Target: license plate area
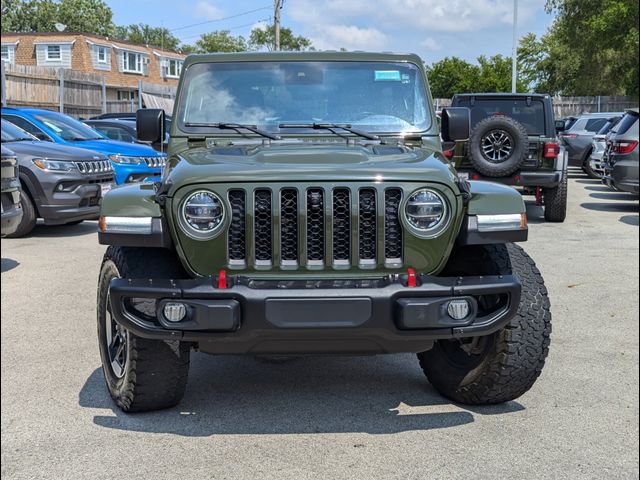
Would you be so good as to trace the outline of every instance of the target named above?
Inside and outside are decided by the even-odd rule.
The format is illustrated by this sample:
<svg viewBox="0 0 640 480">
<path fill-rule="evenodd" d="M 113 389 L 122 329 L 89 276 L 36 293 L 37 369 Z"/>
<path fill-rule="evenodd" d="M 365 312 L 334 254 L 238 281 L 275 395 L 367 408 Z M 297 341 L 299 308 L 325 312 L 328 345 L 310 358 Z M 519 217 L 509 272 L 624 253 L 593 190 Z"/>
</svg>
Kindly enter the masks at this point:
<svg viewBox="0 0 640 480">
<path fill-rule="evenodd" d="M 100 186 L 101 197 L 104 197 L 112 188 L 112 184 L 110 183 L 101 183 Z"/>
<path fill-rule="evenodd" d="M 290 298 L 265 299 L 265 315 L 267 320 L 274 325 L 281 328 L 345 328 L 361 326 L 372 317 L 372 303 L 370 298 L 362 297 L 338 298 L 327 297 L 318 299 Z"/>
</svg>

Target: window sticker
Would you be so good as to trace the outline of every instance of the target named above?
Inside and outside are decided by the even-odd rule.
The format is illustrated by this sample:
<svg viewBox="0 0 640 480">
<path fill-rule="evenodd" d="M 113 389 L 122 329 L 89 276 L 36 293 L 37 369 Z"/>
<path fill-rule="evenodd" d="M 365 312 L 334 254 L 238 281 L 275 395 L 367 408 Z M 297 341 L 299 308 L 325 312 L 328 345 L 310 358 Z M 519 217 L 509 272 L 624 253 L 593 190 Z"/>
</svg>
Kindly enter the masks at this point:
<svg viewBox="0 0 640 480">
<path fill-rule="evenodd" d="M 374 73 L 374 81 L 401 81 L 401 76 L 400 71 L 396 70 L 375 70 Z"/>
</svg>

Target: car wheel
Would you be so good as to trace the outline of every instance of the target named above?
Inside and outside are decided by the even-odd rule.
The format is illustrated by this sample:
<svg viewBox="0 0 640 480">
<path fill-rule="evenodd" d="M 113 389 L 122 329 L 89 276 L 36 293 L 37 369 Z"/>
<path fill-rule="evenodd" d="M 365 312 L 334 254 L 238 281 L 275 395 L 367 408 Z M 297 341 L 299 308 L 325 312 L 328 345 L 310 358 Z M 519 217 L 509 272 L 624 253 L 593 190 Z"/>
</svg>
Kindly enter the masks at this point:
<svg viewBox="0 0 640 480">
<path fill-rule="evenodd" d="M 29 195 L 24 189 L 20 189 L 20 198 L 23 214 L 21 221 L 16 230 L 11 234 L 7 235 L 7 238 L 18 238 L 29 234 L 35 227 L 37 220 L 37 213 L 34 204 Z"/>
<path fill-rule="evenodd" d="M 544 215 L 546 221 L 551 222 L 560 223 L 565 221 L 567 215 L 568 201 L 568 179 L 566 174 L 558 187 L 550 188 L 544 188 L 543 191 Z"/>
</svg>

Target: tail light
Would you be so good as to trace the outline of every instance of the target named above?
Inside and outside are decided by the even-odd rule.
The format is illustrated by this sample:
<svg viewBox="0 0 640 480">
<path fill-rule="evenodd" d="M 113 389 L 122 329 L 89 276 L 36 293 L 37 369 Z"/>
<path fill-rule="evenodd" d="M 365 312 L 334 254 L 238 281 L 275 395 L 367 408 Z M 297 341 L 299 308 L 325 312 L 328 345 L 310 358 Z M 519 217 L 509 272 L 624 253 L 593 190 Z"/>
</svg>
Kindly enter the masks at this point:
<svg viewBox="0 0 640 480">
<path fill-rule="evenodd" d="M 568 138 L 573 139 L 578 138 L 578 134 L 562 134 L 561 137 L 564 138 Z"/>
<path fill-rule="evenodd" d="M 556 142 L 550 142 L 545 144 L 544 151 L 544 158 L 557 158 L 559 154 L 559 144 Z"/>
<path fill-rule="evenodd" d="M 612 143 L 611 149 L 611 153 L 622 154 L 622 155 L 631 153 L 638 145 L 638 141 L 617 141 Z"/>
<path fill-rule="evenodd" d="M 451 149 L 443 151 L 443 155 L 448 159 L 452 159 L 454 156 L 454 149 Z"/>
</svg>

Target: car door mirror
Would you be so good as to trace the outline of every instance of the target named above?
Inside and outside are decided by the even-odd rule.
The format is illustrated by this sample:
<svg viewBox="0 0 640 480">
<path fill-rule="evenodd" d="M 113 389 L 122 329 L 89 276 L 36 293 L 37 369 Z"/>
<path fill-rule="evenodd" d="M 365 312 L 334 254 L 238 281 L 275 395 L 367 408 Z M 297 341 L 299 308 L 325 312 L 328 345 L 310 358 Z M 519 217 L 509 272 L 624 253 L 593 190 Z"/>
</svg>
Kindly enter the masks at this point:
<svg viewBox="0 0 640 480">
<path fill-rule="evenodd" d="M 149 143 L 156 143 L 161 141 L 164 137 L 165 114 L 163 109 L 139 109 L 136 113 L 136 125 L 137 139 L 142 142 Z"/>
<path fill-rule="evenodd" d="M 448 142 L 465 141 L 469 139 L 470 133 L 470 110 L 465 107 L 447 107 L 442 110 L 441 117 L 441 133 L 443 141 Z"/>
<path fill-rule="evenodd" d="M 566 129 L 566 125 L 564 121 L 560 120 L 556 120 L 555 123 L 555 128 L 557 133 L 564 132 Z"/>
</svg>

